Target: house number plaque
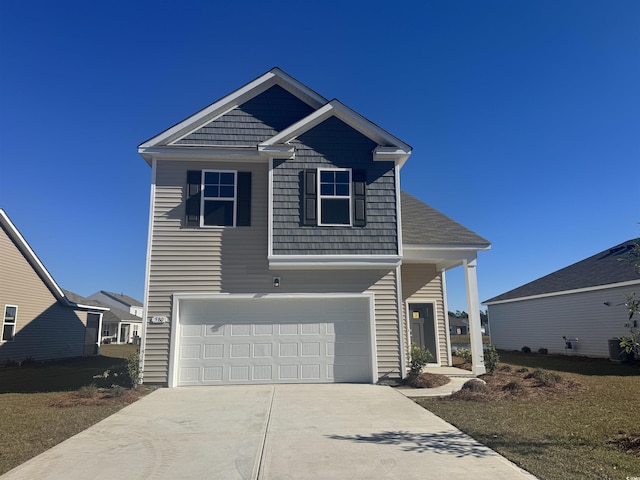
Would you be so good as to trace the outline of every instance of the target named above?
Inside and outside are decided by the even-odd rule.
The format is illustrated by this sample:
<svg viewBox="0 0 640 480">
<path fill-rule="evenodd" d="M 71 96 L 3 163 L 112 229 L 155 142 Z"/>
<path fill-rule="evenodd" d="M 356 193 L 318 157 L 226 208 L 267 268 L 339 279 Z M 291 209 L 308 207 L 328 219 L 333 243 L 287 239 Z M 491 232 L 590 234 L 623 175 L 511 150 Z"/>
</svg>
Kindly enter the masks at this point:
<svg viewBox="0 0 640 480">
<path fill-rule="evenodd" d="M 169 319 L 165 316 L 155 316 L 151 318 L 150 323 L 155 324 L 163 324 L 167 322 L 168 320 Z"/>
</svg>

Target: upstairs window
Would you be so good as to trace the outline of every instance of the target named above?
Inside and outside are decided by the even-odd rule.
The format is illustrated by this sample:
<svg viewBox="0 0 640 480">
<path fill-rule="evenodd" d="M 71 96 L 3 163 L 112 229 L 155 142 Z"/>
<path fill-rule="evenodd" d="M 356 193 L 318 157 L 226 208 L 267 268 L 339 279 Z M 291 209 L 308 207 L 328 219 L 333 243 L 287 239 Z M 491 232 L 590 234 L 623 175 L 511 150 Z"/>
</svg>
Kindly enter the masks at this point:
<svg viewBox="0 0 640 480">
<path fill-rule="evenodd" d="M 202 210 L 203 214 L 201 217 L 202 226 L 235 226 L 236 222 L 235 209 L 237 185 L 237 176 L 235 171 L 208 171 L 206 170 L 202 172 Z"/>
<path fill-rule="evenodd" d="M 329 170 L 320 169 L 318 172 L 319 182 L 319 213 L 320 225 L 351 225 L 351 169 Z"/>
<path fill-rule="evenodd" d="M 17 317 L 17 306 L 10 305 L 6 305 L 4 311 L 2 338 L 2 342 L 14 341 Z"/>
<path fill-rule="evenodd" d="M 187 172 L 185 196 L 185 214 L 184 223 L 185 227 L 228 226 L 234 227 L 251 225 L 252 173 L 248 172 L 223 170 L 191 170 Z"/>
<path fill-rule="evenodd" d="M 342 226 L 365 227 L 367 223 L 367 202 L 366 198 L 367 172 L 363 170 L 341 169 L 336 168 L 332 169 L 306 169 L 302 171 L 302 193 L 301 226 Z"/>
</svg>

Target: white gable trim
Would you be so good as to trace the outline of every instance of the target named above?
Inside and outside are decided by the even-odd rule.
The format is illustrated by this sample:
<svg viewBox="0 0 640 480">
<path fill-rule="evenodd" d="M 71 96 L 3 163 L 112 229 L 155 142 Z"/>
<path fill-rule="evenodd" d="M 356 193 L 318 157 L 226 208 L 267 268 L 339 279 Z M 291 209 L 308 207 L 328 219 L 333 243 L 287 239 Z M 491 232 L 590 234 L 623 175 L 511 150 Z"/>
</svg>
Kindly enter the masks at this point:
<svg viewBox="0 0 640 480">
<path fill-rule="evenodd" d="M 199 128 L 213 119 L 258 95 L 274 85 L 280 86 L 314 108 L 317 108 L 326 103 L 326 99 L 290 76 L 278 68 L 273 69 L 226 96 L 141 144 L 138 149 L 144 149 L 155 146 L 168 144 Z"/>
<path fill-rule="evenodd" d="M 338 118 L 362 134 L 379 144 L 374 153 L 374 160 L 388 160 L 395 161 L 401 165 L 407 160 L 412 150 L 410 146 L 363 117 L 335 99 L 304 118 L 262 143 L 258 148 L 265 148 L 277 145 L 283 145 L 333 116 Z M 394 147 L 382 146 L 389 144 Z"/>
<path fill-rule="evenodd" d="M 26 256 L 28 261 L 43 280 L 45 284 L 58 300 L 68 303 L 63 291 L 58 285 L 18 230 L 9 218 L 4 210 L 0 208 L 0 223 L 6 230 L 10 237 L 16 244 L 19 250 Z"/>
<path fill-rule="evenodd" d="M 558 296 L 589 292 L 629 286 L 636 285 L 640 285 L 640 280 L 634 280 L 630 281 L 622 282 L 576 289 L 552 292 L 542 294 L 527 296 L 495 301 L 483 302 L 484 305 L 494 305 L 534 299 L 554 297 Z"/>
<path fill-rule="evenodd" d="M 396 255 L 272 255 L 268 255 L 269 269 L 284 269 L 291 270 L 312 268 L 313 269 L 393 269 L 401 264 L 401 257 Z"/>
</svg>

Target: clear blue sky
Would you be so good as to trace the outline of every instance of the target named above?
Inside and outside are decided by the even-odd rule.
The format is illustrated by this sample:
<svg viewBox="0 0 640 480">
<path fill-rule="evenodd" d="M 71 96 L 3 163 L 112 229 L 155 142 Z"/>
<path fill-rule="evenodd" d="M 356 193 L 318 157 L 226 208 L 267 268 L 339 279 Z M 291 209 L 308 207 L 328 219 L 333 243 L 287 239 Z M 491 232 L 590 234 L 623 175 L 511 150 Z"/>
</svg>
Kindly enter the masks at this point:
<svg viewBox="0 0 640 480">
<path fill-rule="evenodd" d="M 413 155 L 403 169 L 402 188 L 491 241 L 493 249 L 479 254 L 478 275 L 482 301 L 636 236 L 640 233 L 639 169 L 640 165 L 640 4 L 637 0 L 433 1 L 398 2 L 358 1 L 258 2 L 0 1 L 0 203 L 60 285 L 84 296 L 101 289 L 125 293 L 142 300 L 147 235 L 150 169 L 137 153 L 137 145 L 277 65 L 327 98 L 336 98 L 414 147 Z M 461 268 L 449 273 L 449 309 L 467 310 Z"/>
</svg>

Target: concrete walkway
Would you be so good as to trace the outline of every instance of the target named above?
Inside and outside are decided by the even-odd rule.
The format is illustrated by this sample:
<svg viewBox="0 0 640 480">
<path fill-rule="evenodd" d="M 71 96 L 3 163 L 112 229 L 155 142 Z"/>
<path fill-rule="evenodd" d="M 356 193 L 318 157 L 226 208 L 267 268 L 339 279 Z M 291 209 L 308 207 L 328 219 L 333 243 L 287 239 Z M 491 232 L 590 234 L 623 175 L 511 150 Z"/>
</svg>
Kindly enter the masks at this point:
<svg viewBox="0 0 640 480">
<path fill-rule="evenodd" d="M 423 479 L 427 478 L 507 480 L 535 478 L 485 446 L 477 442 L 389 387 L 370 385 L 337 384 L 333 385 L 300 385 L 205 387 L 161 389 L 2 476 L 2 480 L 154 479 L 248 479 L 291 480 L 318 479 Z"/>
</svg>

